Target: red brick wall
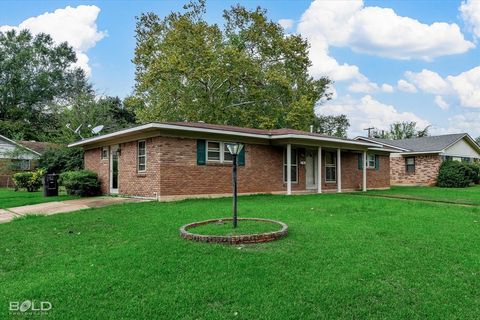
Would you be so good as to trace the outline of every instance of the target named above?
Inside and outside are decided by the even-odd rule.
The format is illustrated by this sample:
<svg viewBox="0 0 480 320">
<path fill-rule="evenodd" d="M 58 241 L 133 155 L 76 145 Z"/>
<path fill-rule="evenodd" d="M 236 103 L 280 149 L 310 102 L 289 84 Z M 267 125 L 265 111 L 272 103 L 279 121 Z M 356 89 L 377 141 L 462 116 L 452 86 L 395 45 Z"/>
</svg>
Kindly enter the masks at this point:
<svg viewBox="0 0 480 320">
<path fill-rule="evenodd" d="M 146 172 L 138 173 L 137 170 L 137 141 L 120 144 L 121 154 L 119 158 L 119 194 L 128 195 L 133 195 L 143 197 L 156 197 L 160 195 L 160 175 L 161 171 L 160 164 L 160 151 L 161 137 L 146 138 L 147 163 Z"/>
<path fill-rule="evenodd" d="M 119 193 L 125 195 L 152 197 L 212 194 L 227 194 L 231 192 L 231 164 L 215 164 L 197 165 L 197 140 L 189 138 L 156 137 L 147 139 L 147 172 L 137 174 L 136 141 L 121 144 L 121 154 L 119 162 Z M 286 185 L 283 181 L 283 147 L 246 144 L 245 166 L 240 166 L 238 173 L 238 192 L 243 193 L 255 193 L 286 192 Z M 342 152 L 342 189 L 360 189 L 362 185 L 362 170 L 358 169 L 358 157 L 356 153 Z M 100 159 L 101 148 L 85 151 L 85 168 L 98 172 L 102 185 L 103 193 L 109 193 L 109 161 Z M 369 188 L 380 188 L 389 187 L 389 164 L 388 157 L 380 156 L 380 170 L 367 169 L 367 184 Z M 304 159 L 305 149 L 298 149 L 299 159 L 298 176 L 298 183 L 292 183 L 292 191 L 302 191 L 306 190 L 305 179 L 305 166 L 299 163 Z M 336 183 L 332 184 L 324 181 L 323 189 L 337 189 Z M 324 160 L 321 174 L 325 181 Z"/>
<path fill-rule="evenodd" d="M 101 187 L 102 193 L 107 194 L 109 193 L 109 158 L 105 160 L 101 160 L 101 148 L 96 148 L 94 149 L 90 149 L 85 151 L 84 156 L 84 166 L 86 170 L 90 170 L 96 172 L 101 182 Z"/>
<path fill-rule="evenodd" d="M 390 157 L 391 172 L 390 170 L 391 184 L 394 185 L 435 185 L 437 179 L 438 171 L 442 161 L 441 157 L 438 155 L 424 155 L 420 156 L 415 156 L 415 173 L 406 173 L 405 157 Z"/>
</svg>

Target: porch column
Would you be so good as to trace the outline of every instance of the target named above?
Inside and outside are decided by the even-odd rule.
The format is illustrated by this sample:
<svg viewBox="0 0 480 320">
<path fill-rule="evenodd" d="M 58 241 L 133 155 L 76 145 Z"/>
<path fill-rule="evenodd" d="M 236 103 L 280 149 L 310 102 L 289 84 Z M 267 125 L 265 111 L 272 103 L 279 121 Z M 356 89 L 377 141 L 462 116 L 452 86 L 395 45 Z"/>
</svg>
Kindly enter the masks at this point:
<svg viewBox="0 0 480 320">
<path fill-rule="evenodd" d="M 341 166 L 341 150 L 339 147 L 337 150 L 337 192 L 341 192 L 342 186 L 341 173 L 342 175 Z"/>
<path fill-rule="evenodd" d="M 318 147 L 317 162 L 317 192 L 320 193 L 322 192 L 322 148 L 320 147 Z"/>
<path fill-rule="evenodd" d="M 362 156 L 362 160 L 363 180 L 363 190 L 364 192 L 367 191 L 367 164 L 366 166 L 367 158 L 367 153 L 368 152 L 364 151 Z"/>
<path fill-rule="evenodd" d="M 291 144 L 287 144 L 287 195 L 291 195 L 292 191 L 291 193 Z"/>
</svg>

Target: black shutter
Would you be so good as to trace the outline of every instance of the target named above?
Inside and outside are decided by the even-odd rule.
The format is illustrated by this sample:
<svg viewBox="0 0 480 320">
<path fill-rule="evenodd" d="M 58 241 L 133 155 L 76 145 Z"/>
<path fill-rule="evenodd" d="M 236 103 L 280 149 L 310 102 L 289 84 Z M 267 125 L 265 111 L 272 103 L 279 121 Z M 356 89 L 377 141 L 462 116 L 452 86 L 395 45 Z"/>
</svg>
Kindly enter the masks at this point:
<svg viewBox="0 0 480 320">
<path fill-rule="evenodd" d="M 244 144 L 244 146 L 239 154 L 238 159 L 238 165 L 241 166 L 245 166 L 245 150 L 246 146 Z"/>
<path fill-rule="evenodd" d="M 206 141 L 201 139 L 198 139 L 197 142 L 197 165 L 205 165 L 206 161 Z"/>
<path fill-rule="evenodd" d="M 375 155 L 375 169 L 378 170 L 379 170 L 380 166 L 380 159 L 378 155 Z"/>
<path fill-rule="evenodd" d="M 363 169 L 363 154 L 359 153 L 361 154 L 358 154 L 358 168 L 359 170 Z"/>
</svg>

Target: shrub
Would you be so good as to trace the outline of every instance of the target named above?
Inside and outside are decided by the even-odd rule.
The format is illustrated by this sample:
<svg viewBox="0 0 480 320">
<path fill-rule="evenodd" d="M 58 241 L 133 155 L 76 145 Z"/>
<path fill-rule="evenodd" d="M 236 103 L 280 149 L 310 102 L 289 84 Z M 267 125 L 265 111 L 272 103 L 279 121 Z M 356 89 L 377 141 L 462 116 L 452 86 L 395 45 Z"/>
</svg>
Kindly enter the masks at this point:
<svg viewBox="0 0 480 320">
<path fill-rule="evenodd" d="M 12 178 L 17 189 L 25 189 L 29 192 L 33 192 L 38 190 L 42 186 L 43 182 L 42 183 L 42 178 L 44 174 L 44 170 L 40 169 L 33 172 L 22 172 L 14 174 Z"/>
<path fill-rule="evenodd" d="M 470 169 L 474 172 L 473 173 L 472 179 L 473 183 L 478 184 L 480 183 L 480 164 L 476 163 L 471 163 L 473 164 L 469 164 Z"/>
<path fill-rule="evenodd" d="M 64 186 L 65 186 L 66 190 L 69 195 L 78 195 L 83 197 L 88 196 L 94 196 L 100 194 L 100 183 L 98 179 L 97 174 L 93 172 L 85 170 L 80 170 L 78 171 L 70 171 L 60 174 L 60 178 L 59 183 Z"/>
<path fill-rule="evenodd" d="M 82 148 L 70 148 L 63 146 L 59 147 L 54 147 L 50 148 L 43 153 L 39 160 L 39 166 L 45 169 L 47 173 L 63 173 L 61 172 L 80 170 L 83 168 L 83 159 L 84 153 Z"/>
<path fill-rule="evenodd" d="M 456 188 L 468 187 L 472 183 L 474 178 L 475 172 L 469 165 L 461 162 L 455 161 L 446 161 L 442 163 L 440 168 L 437 180 L 437 184 L 439 187 Z"/>
</svg>

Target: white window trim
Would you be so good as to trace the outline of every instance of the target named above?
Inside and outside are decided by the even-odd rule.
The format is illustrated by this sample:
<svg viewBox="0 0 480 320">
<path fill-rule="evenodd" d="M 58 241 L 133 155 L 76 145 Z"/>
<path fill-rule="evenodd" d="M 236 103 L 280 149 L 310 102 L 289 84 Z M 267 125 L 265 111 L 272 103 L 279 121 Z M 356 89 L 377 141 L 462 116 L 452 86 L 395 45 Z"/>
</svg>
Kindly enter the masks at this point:
<svg viewBox="0 0 480 320">
<path fill-rule="evenodd" d="M 212 140 L 207 140 L 206 143 L 206 153 L 205 151 L 206 162 L 211 163 L 231 163 L 234 161 L 232 160 L 225 160 L 225 158 L 224 156 L 226 152 L 225 149 L 225 145 L 229 143 L 229 142 L 216 141 Z M 220 153 L 219 157 L 220 159 L 219 160 L 209 159 L 208 156 L 209 150 L 209 146 L 208 148 L 209 143 L 218 143 L 219 145 L 219 153 Z"/>
<path fill-rule="evenodd" d="M 298 184 L 299 173 L 298 166 L 299 159 L 298 150 L 299 149 L 293 148 L 290 150 L 295 150 L 296 158 L 296 164 L 294 164 L 292 160 L 291 165 L 291 167 L 295 167 L 296 169 L 296 180 L 292 180 L 291 183 Z M 283 182 L 286 183 L 287 183 L 287 178 L 285 175 L 285 168 L 287 165 L 286 152 L 286 148 L 284 148 L 283 157 L 283 168 L 282 172 L 283 176 Z"/>
<path fill-rule="evenodd" d="M 106 147 L 102 147 L 101 152 L 101 160 L 108 160 L 109 156 L 109 147 L 105 146 Z M 106 149 L 106 157 L 104 157 L 104 153 L 103 153 Z"/>
<path fill-rule="evenodd" d="M 139 173 L 143 173 L 147 171 L 147 145 L 146 140 L 138 140 L 137 143 L 137 172 Z M 139 145 L 142 142 L 144 142 L 145 148 L 145 154 L 141 156 L 140 156 L 139 151 L 140 150 Z M 145 157 L 145 168 L 144 170 L 140 170 L 140 160 L 139 162 L 140 157 Z"/>
<path fill-rule="evenodd" d="M 327 151 L 326 151 L 324 156 L 325 170 L 325 183 L 333 183 L 331 184 L 337 183 L 337 157 L 335 152 Z M 327 180 L 327 168 L 335 168 L 335 180 Z M 327 161 L 327 153 L 330 153 L 334 155 L 334 158 L 335 160 L 333 164 L 328 164 Z"/>
<path fill-rule="evenodd" d="M 376 165 L 376 156 L 373 154 L 367 154 L 367 161 L 366 165 L 367 169 L 374 169 L 376 168 L 375 163 Z M 372 159 L 369 158 L 372 157 L 373 157 L 373 162 L 373 166 L 370 165 L 370 161 L 372 161 Z"/>
</svg>

